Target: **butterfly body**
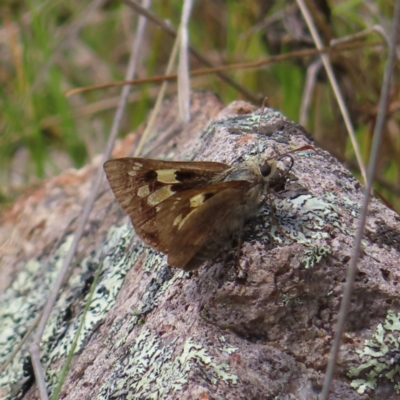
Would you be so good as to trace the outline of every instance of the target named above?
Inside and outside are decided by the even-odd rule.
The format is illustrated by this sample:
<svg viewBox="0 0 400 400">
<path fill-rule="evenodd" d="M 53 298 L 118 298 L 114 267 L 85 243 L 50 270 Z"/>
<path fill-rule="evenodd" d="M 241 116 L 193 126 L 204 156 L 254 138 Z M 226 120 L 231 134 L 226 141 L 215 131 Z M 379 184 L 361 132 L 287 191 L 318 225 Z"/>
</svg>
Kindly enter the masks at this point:
<svg viewBox="0 0 400 400">
<path fill-rule="evenodd" d="M 240 236 L 245 222 L 257 214 L 276 171 L 276 161 L 266 162 L 260 166 L 256 161 L 247 161 L 235 166 L 214 162 L 176 162 L 135 158 L 122 158 L 108 161 L 103 165 L 111 187 L 122 208 L 127 212 L 137 233 L 146 244 L 168 255 L 169 265 L 189 271 L 197 268 L 205 261 L 217 255 L 221 250 L 230 246 L 233 239 Z"/>
</svg>

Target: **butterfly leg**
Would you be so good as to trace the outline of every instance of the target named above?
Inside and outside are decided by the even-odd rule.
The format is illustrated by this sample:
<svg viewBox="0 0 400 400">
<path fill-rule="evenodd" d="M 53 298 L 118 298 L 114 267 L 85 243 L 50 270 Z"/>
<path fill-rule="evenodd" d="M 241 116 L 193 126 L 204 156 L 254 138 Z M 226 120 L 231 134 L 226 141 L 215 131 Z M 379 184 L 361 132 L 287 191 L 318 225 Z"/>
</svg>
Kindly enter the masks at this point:
<svg viewBox="0 0 400 400">
<path fill-rule="evenodd" d="M 243 241 L 243 229 L 239 229 L 241 230 L 235 235 L 236 245 L 235 263 L 236 265 L 236 280 L 239 284 L 240 283 L 246 280 L 247 276 L 247 266 L 244 260 L 242 264 L 241 260 L 242 262 L 241 257 Z"/>
<path fill-rule="evenodd" d="M 279 199 L 284 200 L 285 198 L 285 197 L 280 195 L 280 194 L 276 192 L 272 189 L 269 189 L 269 193 L 273 194 L 273 195 Z"/>
</svg>

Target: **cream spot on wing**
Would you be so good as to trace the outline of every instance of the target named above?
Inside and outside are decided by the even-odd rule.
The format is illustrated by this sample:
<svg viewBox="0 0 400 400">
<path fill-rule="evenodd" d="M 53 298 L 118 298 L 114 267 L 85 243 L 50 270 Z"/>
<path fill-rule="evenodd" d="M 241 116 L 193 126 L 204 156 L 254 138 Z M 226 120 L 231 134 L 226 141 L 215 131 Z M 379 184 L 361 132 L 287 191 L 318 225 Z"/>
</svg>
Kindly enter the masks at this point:
<svg viewBox="0 0 400 400">
<path fill-rule="evenodd" d="M 149 205 L 154 206 L 158 204 L 175 193 L 171 190 L 169 186 L 164 186 L 158 190 L 148 196 L 147 200 Z"/>
<path fill-rule="evenodd" d="M 186 217 L 181 220 L 178 226 L 178 229 L 181 229 L 182 227 L 188 219 L 190 216 L 190 215 L 196 211 L 196 209 L 192 210 L 187 216 L 186 214 Z"/>
<path fill-rule="evenodd" d="M 149 187 L 148 185 L 143 185 L 145 186 L 140 187 L 137 192 L 137 196 L 143 198 L 148 196 L 150 192 Z"/>
<path fill-rule="evenodd" d="M 129 171 L 128 174 L 129 176 L 133 176 L 137 175 L 137 172 L 135 171 Z"/>
<path fill-rule="evenodd" d="M 174 219 L 173 226 L 174 226 L 180 223 L 182 219 L 182 214 L 180 214 Z"/>
<path fill-rule="evenodd" d="M 165 169 L 163 170 L 156 170 L 157 175 L 157 179 L 159 182 L 166 183 L 178 183 L 180 182 L 176 180 L 176 176 L 175 174 L 176 170 L 172 169 Z"/>
<path fill-rule="evenodd" d="M 205 196 L 202 193 L 195 196 L 190 199 L 190 206 L 191 208 L 195 208 L 201 205 L 204 201 Z"/>
<path fill-rule="evenodd" d="M 131 167 L 133 168 L 132 169 L 135 171 L 136 171 L 140 170 L 143 166 L 143 164 L 137 162 L 133 164 L 135 165 Z"/>
</svg>

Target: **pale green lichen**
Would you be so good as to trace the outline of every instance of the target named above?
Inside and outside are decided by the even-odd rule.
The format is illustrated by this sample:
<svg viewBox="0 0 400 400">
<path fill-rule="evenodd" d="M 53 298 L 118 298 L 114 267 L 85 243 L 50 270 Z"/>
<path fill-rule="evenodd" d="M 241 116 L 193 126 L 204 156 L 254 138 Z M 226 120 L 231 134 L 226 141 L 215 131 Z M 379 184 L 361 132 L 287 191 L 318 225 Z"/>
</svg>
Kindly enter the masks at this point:
<svg viewBox="0 0 400 400">
<path fill-rule="evenodd" d="M 80 322 L 84 305 L 88 294 L 84 290 L 86 283 L 85 278 L 90 280 L 102 259 L 103 267 L 99 283 L 90 305 L 79 340 L 76 352 L 80 351 L 86 339 L 103 320 L 114 303 L 127 272 L 143 250 L 143 246 L 128 252 L 134 234 L 130 224 L 111 228 L 102 248 L 81 261 L 75 268 L 78 273 L 70 280 L 59 297 L 46 327 L 41 344 L 42 363 L 46 369 L 46 379 L 50 392 L 57 381 L 60 369 L 51 369 L 50 365 L 67 355 Z M 0 297 L 0 363 L 2 363 L 18 344 L 40 311 L 57 276 L 73 239 L 71 234 L 46 261 L 35 259 L 29 261 L 10 287 Z M 0 378 L 1 400 L 13 399 L 16 393 L 22 389 L 21 382 L 26 381 L 27 374 L 28 344 L 25 344 Z M 71 319 L 67 317 L 72 306 L 80 311 Z"/>
<path fill-rule="evenodd" d="M 356 389 L 358 393 L 362 394 L 368 389 L 376 389 L 379 380 L 386 379 L 394 383 L 395 392 L 400 394 L 400 313 L 396 314 L 390 309 L 383 324 L 378 324 L 371 340 L 366 340 L 363 349 L 357 349 L 356 353 L 360 356 L 362 363 L 356 367 L 351 368 L 348 374 L 349 377 L 357 377 L 351 382 L 351 386 Z"/>
<path fill-rule="evenodd" d="M 309 246 L 315 246 L 315 240 L 321 241 L 321 246 L 330 235 L 324 229 L 328 223 L 341 229 L 342 227 L 339 221 L 339 215 L 331 205 L 320 199 L 316 198 L 308 194 L 299 196 L 293 199 L 274 200 L 274 207 L 276 211 L 276 217 L 280 228 L 286 236 L 296 242 Z M 274 236 L 279 235 L 279 231 L 276 226 L 272 227 Z M 267 223 L 271 226 L 273 223 Z"/>
<path fill-rule="evenodd" d="M 185 272 L 183 270 L 179 270 L 174 274 L 172 269 L 167 264 L 166 256 L 148 248 L 148 252 L 142 267 L 144 271 L 153 272 L 151 273 L 157 272 L 149 284 L 142 299 L 141 298 L 142 304 L 141 314 L 153 310 L 158 304 L 158 300 L 163 293 L 177 280 L 182 278 Z"/>
<path fill-rule="evenodd" d="M 261 212 L 264 222 L 263 226 L 257 226 L 256 232 L 263 235 L 267 232 L 273 240 L 279 243 L 289 243 L 294 242 L 302 244 L 307 247 L 301 260 L 302 264 L 306 269 L 311 268 L 320 263 L 323 258 L 331 254 L 331 249 L 328 240 L 330 236 L 326 229 L 327 224 L 334 226 L 343 231 L 346 229 L 341 225 L 339 215 L 335 208 L 330 204 L 309 194 L 305 194 L 292 199 L 273 199 L 273 219 L 271 216 L 271 211 L 269 207 L 265 207 Z"/>
<path fill-rule="evenodd" d="M 295 298 L 293 302 L 296 307 L 300 306 L 304 303 L 303 302 L 301 299 L 297 298 Z"/>
<path fill-rule="evenodd" d="M 29 328 L 34 322 L 44 303 L 48 292 L 53 284 L 61 268 L 63 260 L 71 245 L 73 237 L 69 235 L 59 247 L 51 259 L 46 263 L 36 259 L 29 260 L 23 270 L 18 275 L 10 287 L 0 295 L 0 365 L 5 361 L 22 339 Z M 25 371 L 25 362 L 28 357 L 27 344 L 17 354 L 0 377 L 0 391 L 4 400 L 12 399 L 22 389 L 23 383 L 27 378 Z M 50 331 L 46 329 L 43 342 L 48 351 Z M 43 268 L 47 268 L 47 273 L 43 275 Z"/>
<path fill-rule="evenodd" d="M 288 306 L 289 305 L 291 301 L 291 297 L 292 297 L 290 294 L 286 293 L 285 292 L 282 296 L 282 304 L 283 302 L 284 306 Z"/>
<path fill-rule="evenodd" d="M 389 310 L 384 324 L 384 328 L 389 331 L 399 331 L 400 333 L 400 314 L 398 314 L 396 315 L 393 311 Z"/>
<path fill-rule="evenodd" d="M 176 398 L 177 394 L 182 391 L 192 374 L 196 374 L 196 371 L 201 371 L 201 376 L 207 381 L 214 385 L 218 382 L 223 382 L 229 385 L 235 385 L 238 381 L 237 375 L 229 373 L 229 365 L 213 363 L 213 359 L 202 345 L 194 342 L 192 338 L 188 338 L 183 344 L 178 344 L 178 338 L 161 338 L 154 334 L 148 329 L 143 329 L 131 345 L 128 354 L 115 363 L 112 374 L 107 378 L 97 397 L 98 400 L 107 399 L 157 399 Z"/>
<path fill-rule="evenodd" d="M 220 348 L 222 352 L 226 353 L 229 355 L 230 355 L 238 351 L 239 349 L 239 348 L 232 346 L 226 343 L 226 338 L 223 336 L 220 337 L 221 346 Z"/>
<path fill-rule="evenodd" d="M 325 199 L 329 202 L 329 203 L 337 205 L 344 208 L 350 212 L 350 213 L 353 217 L 357 217 L 359 216 L 360 208 L 360 204 L 352 200 L 347 196 L 343 194 L 340 195 L 342 196 L 338 196 L 333 193 L 329 191 L 324 192 L 324 194 Z"/>
<path fill-rule="evenodd" d="M 182 278 L 184 271 L 180 270 L 176 273 L 166 264 L 166 257 L 162 254 L 147 248 L 145 257 L 142 266 L 144 272 L 152 273 L 153 277 L 144 290 L 137 307 L 132 311 L 130 320 L 126 322 L 124 330 L 121 330 L 122 324 L 122 320 L 116 320 L 110 328 L 106 343 L 116 349 L 125 344 L 128 333 L 137 325 L 143 324 L 144 320 L 143 316 L 153 310 L 158 304 L 159 299 L 172 284 L 177 280 Z"/>
<path fill-rule="evenodd" d="M 322 259 L 326 257 L 331 254 L 331 249 L 325 246 L 320 246 L 316 245 L 309 248 L 304 251 L 303 256 L 301 260 L 301 262 L 305 269 L 309 269 L 320 263 Z"/>
</svg>

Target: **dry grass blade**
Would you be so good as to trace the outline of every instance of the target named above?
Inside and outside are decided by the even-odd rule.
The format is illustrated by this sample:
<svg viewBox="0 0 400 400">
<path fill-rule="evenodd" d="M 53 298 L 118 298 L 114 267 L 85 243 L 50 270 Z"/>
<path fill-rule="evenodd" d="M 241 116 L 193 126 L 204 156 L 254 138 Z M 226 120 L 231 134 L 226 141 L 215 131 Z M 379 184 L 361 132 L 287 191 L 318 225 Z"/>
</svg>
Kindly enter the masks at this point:
<svg viewBox="0 0 400 400">
<path fill-rule="evenodd" d="M 331 46 L 337 46 L 351 41 L 355 41 L 370 35 L 372 33 L 376 33 L 380 34 L 383 39 L 389 44 L 390 40 L 385 31 L 380 25 L 375 25 L 373 27 L 360 32 L 355 33 L 355 34 L 340 38 L 331 40 L 330 43 Z"/>
<path fill-rule="evenodd" d="M 307 121 L 307 116 L 309 108 L 311 103 L 312 95 L 313 90 L 314 90 L 317 79 L 317 75 L 322 65 L 321 60 L 316 61 L 310 65 L 307 71 L 307 76 L 302 99 L 300 113 L 299 121 L 301 125 L 305 126 Z"/>
<path fill-rule="evenodd" d="M 192 6 L 192 0 L 185 0 L 184 3 L 182 15 L 181 24 L 179 31 L 180 41 L 179 64 L 178 85 L 179 111 L 180 117 L 180 121 L 184 123 L 190 120 L 189 110 L 190 94 L 189 62 L 188 55 L 188 42 L 189 44 L 188 35 L 188 24 Z"/>
<path fill-rule="evenodd" d="M 168 82 L 164 81 L 161 86 L 160 90 L 159 90 L 156 102 L 153 109 L 150 114 L 149 120 L 145 129 L 141 137 L 138 145 L 135 150 L 134 157 L 139 156 L 149 136 L 155 121 L 167 88 Z M 175 41 L 168 63 L 166 71 L 167 75 L 171 73 L 174 64 L 178 53 L 179 43 L 179 35 Z"/>
<path fill-rule="evenodd" d="M 333 69 L 327 54 L 321 53 L 321 58 L 328 76 L 334 92 L 350 137 L 359 166 L 364 182 L 366 182 L 366 173 L 364 164 L 362 160 L 361 154 L 347 108 L 333 72 Z M 323 45 L 312 19 L 303 0 L 296 0 L 299 6 L 316 45 L 317 49 L 322 49 Z"/>
<path fill-rule="evenodd" d="M 122 90 L 120 101 L 115 116 L 114 120 L 106 147 L 88 198 L 83 208 L 81 217 L 74 235 L 73 241 L 67 255 L 64 260 L 63 264 L 52 291 L 44 308 L 40 322 L 32 343 L 30 349 L 34 371 L 39 390 L 40 396 L 42 400 L 48 399 L 48 395 L 42 367 L 40 360 L 39 347 L 40 342 L 47 322 L 58 295 L 59 290 L 63 284 L 70 265 L 76 253 L 77 247 L 84 230 L 87 221 L 96 198 L 98 189 L 104 177 L 102 164 L 110 157 L 123 115 L 129 94 L 130 86 L 125 86 Z M 143 40 L 144 31 L 146 20 L 142 16 L 139 20 L 137 35 L 133 45 L 130 59 L 126 75 L 126 79 L 132 79 L 135 74 L 138 60 L 139 50 Z M 149 6 L 150 0 L 144 0 L 145 6 Z"/>
<path fill-rule="evenodd" d="M 397 2 L 393 19 L 393 31 L 390 43 L 390 50 L 388 60 L 385 71 L 379 106 L 378 118 L 375 127 L 373 141 L 367 175 L 367 184 L 364 193 L 364 199 L 356 235 L 354 242 L 343 295 L 339 312 L 337 325 L 335 331 L 335 338 L 332 347 L 322 393 L 321 400 L 327 400 L 329 395 L 329 391 L 335 368 L 336 361 L 339 353 L 341 338 L 343 334 L 347 315 L 350 304 L 350 300 L 360 249 L 364 231 L 376 165 L 383 128 L 386 115 L 391 81 L 393 71 L 396 52 L 396 41 L 397 33 L 400 27 L 400 2 Z"/>
</svg>

